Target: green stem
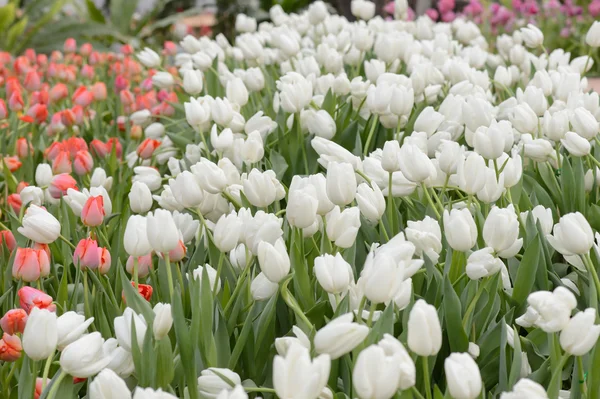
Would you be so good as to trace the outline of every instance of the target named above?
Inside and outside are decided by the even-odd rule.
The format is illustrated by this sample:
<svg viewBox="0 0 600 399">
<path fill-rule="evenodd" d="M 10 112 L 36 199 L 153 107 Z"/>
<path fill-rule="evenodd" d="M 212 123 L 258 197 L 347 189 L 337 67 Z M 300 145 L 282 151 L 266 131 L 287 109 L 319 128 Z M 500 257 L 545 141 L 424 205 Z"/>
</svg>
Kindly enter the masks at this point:
<svg viewBox="0 0 600 399">
<path fill-rule="evenodd" d="M 298 143 L 301 148 L 301 150 L 305 171 L 308 175 L 309 171 L 307 156 L 305 143 L 300 122 L 300 114 L 299 112 L 294 115 L 294 122 L 296 122 L 296 127 L 298 139 Z"/>
<path fill-rule="evenodd" d="M 412 391 L 414 396 L 415 396 L 419 399 L 425 399 L 421 393 L 419 392 L 415 386 L 413 386 L 412 388 L 411 386 L 411 391 Z"/>
<path fill-rule="evenodd" d="M 548 397 L 552 399 L 558 398 L 558 396 L 561 386 L 561 377 L 564 366 L 570 355 L 566 353 L 561 356 L 559 363 L 556 368 L 554 368 L 549 386 L 548 393 Z"/>
<path fill-rule="evenodd" d="M 170 261 L 170 257 L 168 253 L 165 253 L 164 256 L 165 263 L 167 274 L 169 290 L 169 297 L 172 298 L 174 289 L 173 288 L 173 280 L 171 266 Z"/>
<path fill-rule="evenodd" d="M 422 182 L 422 188 L 426 197 L 427 200 L 431 206 L 438 220 L 441 220 L 441 216 L 438 211 L 436 206 L 433 201 L 430 195 L 427 187 L 424 182 L 423 184 Z"/>
<path fill-rule="evenodd" d="M 218 263 L 216 276 L 213 288 L 213 295 L 215 296 L 217 295 L 217 291 L 219 287 L 219 282 L 222 271 L 224 255 L 221 251 L 219 258 Z"/>
<path fill-rule="evenodd" d="M 358 310 L 357 314 L 358 313 L 357 321 L 360 323 L 364 323 L 362 316 L 363 310 L 366 303 L 366 296 L 363 296 L 359 304 Z"/>
<path fill-rule="evenodd" d="M 138 271 L 138 258 L 137 256 L 133 256 L 133 276 L 134 286 L 136 289 L 137 290 L 139 285 L 138 280 L 139 282 Z"/>
<path fill-rule="evenodd" d="M 271 388 L 261 387 L 244 387 L 244 390 L 247 392 L 255 392 L 272 393 L 276 393 L 275 389 Z"/>
<path fill-rule="evenodd" d="M 92 316 L 92 312 L 90 307 L 89 298 L 89 294 L 88 292 L 89 290 L 87 273 L 88 271 L 86 267 L 83 271 L 84 293 L 84 310 L 86 318 L 88 318 Z"/>
<path fill-rule="evenodd" d="M 587 390 L 586 377 L 586 373 L 584 372 L 583 361 L 581 356 L 577 356 L 576 360 L 577 360 L 578 373 L 579 383 L 581 385 L 581 390 L 582 398 L 587 398 Z"/>
<path fill-rule="evenodd" d="M 52 361 L 53 357 L 54 357 L 54 353 L 52 353 L 47 359 L 45 364 L 42 380 L 43 378 L 42 387 L 42 393 L 45 388 L 47 381 L 47 379 Z"/>
<path fill-rule="evenodd" d="M 370 130 L 369 134 L 368 134 L 363 153 L 364 153 L 364 156 L 367 156 L 369 151 L 370 144 L 373 137 L 378 120 L 378 115 L 376 114 L 373 119 Z"/>
<path fill-rule="evenodd" d="M 428 399 L 432 399 L 430 384 L 430 377 L 429 372 L 428 357 L 422 357 L 422 365 L 424 382 L 424 386 L 426 397 Z"/>
<path fill-rule="evenodd" d="M 60 239 L 69 245 L 72 249 L 76 249 L 76 246 L 61 234 L 59 236 Z"/>
<path fill-rule="evenodd" d="M 394 202 L 392 194 L 392 187 L 393 181 L 392 183 L 393 173 L 389 171 L 388 186 L 387 209 L 388 219 L 388 223 L 390 227 L 390 234 L 393 236 L 395 232 L 393 220 L 393 214 Z"/>
<path fill-rule="evenodd" d="M 67 374 L 61 369 L 60 373 L 58 377 L 54 383 L 53 383 L 51 388 L 48 394 L 47 399 L 54 399 L 55 396 L 62 381 Z"/>
<path fill-rule="evenodd" d="M 243 286 L 247 275 L 251 267 L 247 266 L 246 266 L 243 271 L 239 278 L 235 288 L 224 310 L 224 314 L 227 316 L 230 309 L 232 305 L 233 305 Z"/>
<path fill-rule="evenodd" d="M 367 326 L 370 327 L 372 326 L 373 318 L 376 308 L 377 304 L 375 303 L 371 303 L 370 307 L 369 314 L 367 322 Z M 360 315 L 359 316 L 360 318 Z"/>
<path fill-rule="evenodd" d="M 597 293 L 599 301 L 600 301 L 600 280 L 597 272 L 589 254 L 589 253 L 586 254 L 581 256 L 588 271 L 592 276 Z"/>
</svg>

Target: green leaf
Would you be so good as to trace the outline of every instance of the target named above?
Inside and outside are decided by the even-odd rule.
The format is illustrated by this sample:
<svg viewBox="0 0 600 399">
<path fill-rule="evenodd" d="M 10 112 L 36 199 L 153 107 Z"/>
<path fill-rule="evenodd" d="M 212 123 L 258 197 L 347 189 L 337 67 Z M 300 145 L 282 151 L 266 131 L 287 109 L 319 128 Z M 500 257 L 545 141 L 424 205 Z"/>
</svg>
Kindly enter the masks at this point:
<svg viewBox="0 0 600 399">
<path fill-rule="evenodd" d="M 143 315 L 148 325 L 151 325 L 154 319 L 154 313 L 150 305 L 139 293 L 125 277 L 125 273 L 122 267 L 119 272 L 127 306 L 133 309 L 137 313 Z"/>
<path fill-rule="evenodd" d="M 105 23 L 105 19 L 103 14 L 102 13 L 96 6 L 92 0 L 86 0 L 86 3 L 88 14 L 91 20 L 97 22 L 101 23 Z"/>
<path fill-rule="evenodd" d="M 190 331 L 185 321 L 185 317 L 181 300 L 182 295 L 178 288 L 176 288 L 171 299 L 175 333 L 182 365 L 184 370 L 186 383 L 190 399 L 198 399 L 196 365 L 193 357 L 194 351 L 190 337 Z"/>
<path fill-rule="evenodd" d="M 518 304 L 524 304 L 527 297 L 532 291 L 534 284 L 539 261 L 540 261 L 540 239 L 538 234 L 533 240 L 526 250 L 521 261 L 518 269 L 512 296 L 512 299 Z"/>
<path fill-rule="evenodd" d="M 522 355 L 520 339 L 519 333 L 517 329 L 513 327 L 514 335 L 514 345 L 513 358 L 508 381 L 508 389 L 510 390 L 518 380 L 520 378 L 522 361 Z"/>
<path fill-rule="evenodd" d="M 111 24 L 122 34 L 128 34 L 130 30 L 130 27 L 133 15 L 134 14 L 138 4 L 138 0 L 111 0 L 110 5 Z"/>
<path fill-rule="evenodd" d="M 202 320 L 202 324 L 200 329 L 205 359 L 208 367 L 212 366 L 216 366 L 217 361 L 216 356 L 216 348 L 213 333 L 214 307 L 213 294 L 211 285 L 208 276 L 208 272 L 205 266 L 202 271 L 202 276 L 200 294 L 200 312 Z"/>
<path fill-rule="evenodd" d="M 449 279 L 444 279 L 444 295 L 443 299 L 444 313 L 444 320 L 448 331 L 452 332 L 448 336 L 451 352 L 467 352 L 469 343 L 468 337 L 462 325 L 462 321 L 461 302 L 452 285 Z"/>
<path fill-rule="evenodd" d="M 156 370 L 155 379 L 156 377 L 156 386 L 161 388 L 164 390 L 168 388 L 174 377 L 174 370 L 175 372 L 171 342 L 168 336 L 158 341 L 157 345 Z"/>
<path fill-rule="evenodd" d="M 271 150 L 270 155 L 270 160 L 273 171 L 276 173 L 276 177 L 281 180 L 285 174 L 286 170 L 288 169 L 288 165 L 284 157 L 275 150 Z"/>
<path fill-rule="evenodd" d="M 240 356 L 243 350 L 246 345 L 249 334 L 252 328 L 252 321 L 254 306 L 253 302 L 249 310 L 241 331 L 238 337 L 237 337 L 235 345 L 230 357 L 227 367 L 232 370 L 235 369 Z M 277 293 L 274 296 L 270 298 L 269 302 L 273 301 L 276 302 L 277 298 Z"/>
<path fill-rule="evenodd" d="M 17 38 L 21 37 L 27 25 L 28 21 L 28 17 L 26 16 L 12 26 L 8 31 L 6 35 L 5 50 L 11 50 L 15 44 Z"/>
<path fill-rule="evenodd" d="M 0 30 L 4 32 L 8 30 L 9 27 L 13 22 L 15 18 L 15 13 L 16 7 L 14 3 L 10 3 L 0 8 Z"/>
</svg>

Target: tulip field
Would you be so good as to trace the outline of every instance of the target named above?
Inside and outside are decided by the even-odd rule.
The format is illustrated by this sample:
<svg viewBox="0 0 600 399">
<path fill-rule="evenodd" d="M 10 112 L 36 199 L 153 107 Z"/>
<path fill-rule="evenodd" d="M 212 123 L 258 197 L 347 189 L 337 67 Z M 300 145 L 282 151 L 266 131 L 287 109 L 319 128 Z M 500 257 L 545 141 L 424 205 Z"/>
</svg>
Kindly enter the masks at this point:
<svg viewBox="0 0 600 399">
<path fill-rule="evenodd" d="M 168 41 L 160 48 L 122 46 L 110 53 L 69 38 L 62 49 L 45 55 L 28 48 L 23 54 L 0 54 L 0 398 L 184 399 L 487 399 L 600 398 L 600 137 L 600 95 L 588 90 L 587 74 L 600 47 L 600 20 L 588 27 L 584 45 L 590 55 L 572 57 L 568 51 L 544 47 L 544 32 L 529 24 L 489 44 L 475 23 L 458 17 L 451 22 L 435 22 L 427 15 L 408 21 L 405 1 L 395 1 L 394 19 L 374 18 L 375 4 L 366 0 L 352 0 L 353 23 L 333 13 L 319 0 L 297 14 L 286 14 L 279 5 L 270 9 L 268 23 L 238 14 L 235 38 L 187 36 L 177 43 Z"/>
</svg>

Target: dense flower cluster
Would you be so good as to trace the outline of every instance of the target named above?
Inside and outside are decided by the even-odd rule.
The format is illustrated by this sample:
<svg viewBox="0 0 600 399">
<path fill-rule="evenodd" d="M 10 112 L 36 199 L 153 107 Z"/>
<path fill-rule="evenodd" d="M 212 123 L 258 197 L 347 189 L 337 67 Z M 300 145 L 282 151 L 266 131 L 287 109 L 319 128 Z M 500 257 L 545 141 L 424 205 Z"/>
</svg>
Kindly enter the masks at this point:
<svg viewBox="0 0 600 399">
<path fill-rule="evenodd" d="M 357 23 L 329 13 L 325 3 L 316 1 L 300 14 L 287 14 L 278 6 L 270 10 L 270 23 L 238 15 L 235 40 L 186 37 L 177 45 L 166 42 L 161 55 L 148 47 L 134 54 L 128 45 L 118 54 L 97 52 L 68 40 L 63 51 L 46 58 L 31 51 L 20 57 L 1 54 L 0 116 L 2 177 L 1 287 L 0 387 L 3 397 L 180 398 L 240 399 L 271 395 L 287 399 L 333 398 L 387 399 L 401 397 L 474 399 L 479 397 L 528 398 L 582 397 L 600 390 L 597 310 L 600 300 L 600 208 L 599 95 L 585 91 L 592 59 L 544 49 L 544 34 L 532 24 L 502 38 L 494 52 L 475 23 L 461 18 L 436 23 L 427 15 L 410 22 L 405 2 L 396 2 L 394 21 L 375 17 L 375 4 L 366 0 L 351 1 Z M 600 23 L 594 23 L 585 37 L 588 49 L 600 48 Z"/>
</svg>

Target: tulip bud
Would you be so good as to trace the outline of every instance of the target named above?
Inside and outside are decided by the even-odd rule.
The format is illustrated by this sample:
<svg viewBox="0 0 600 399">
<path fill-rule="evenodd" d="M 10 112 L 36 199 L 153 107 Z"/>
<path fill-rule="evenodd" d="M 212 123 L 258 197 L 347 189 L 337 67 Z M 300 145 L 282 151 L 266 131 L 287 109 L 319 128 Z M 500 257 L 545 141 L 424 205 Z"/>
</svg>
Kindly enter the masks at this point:
<svg viewBox="0 0 600 399">
<path fill-rule="evenodd" d="M 35 178 L 36 184 L 40 187 L 45 187 L 49 185 L 53 177 L 51 165 L 44 163 L 42 163 L 37 166 L 35 174 Z"/>
<path fill-rule="evenodd" d="M 154 336 L 156 340 L 160 340 L 165 337 L 166 337 L 173 323 L 173 319 L 171 311 L 171 305 L 169 304 L 157 303 L 153 308 L 155 315 L 153 326 L 153 330 Z"/>
<path fill-rule="evenodd" d="M 330 140 L 335 136 L 336 130 L 336 125 L 334 120 L 330 114 L 325 110 L 321 110 L 315 111 L 311 110 L 307 110 L 301 119 L 304 122 L 309 133 Z"/>
<path fill-rule="evenodd" d="M 287 276 L 290 270 L 290 261 L 284 241 L 282 239 L 278 239 L 274 245 L 269 243 L 270 242 L 262 241 L 258 246 L 258 259 L 261 270 L 270 281 L 277 283 Z"/>
<path fill-rule="evenodd" d="M 547 235 L 546 238 L 553 248 L 564 255 L 582 255 L 588 253 L 594 242 L 594 234 L 586 218 L 580 212 L 569 213 L 561 217 L 558 223 L 554 225 L 553 235 Z"/>
<path fill-rule="evenodd" d="M 170 89 L 175 83 L 173 76 L 168 72 L 164 72 L 160 71 L 162 72 L 158 72 L 152 76 L 152 83 L 156 86 L 161 89 Z"/>
<path fill-rule="evenodd" d="M 126 308 L 122 316 L 119 316 L 114 319 L 114 325 L 115 335 L 119 345 L 129 352 L 132 352 L 132 343 L 131 338 L 133 332 L 131 328 L 133 322 L 135 326 L 137 342 L 140 348 L 143 343 L 145 334 L 147 329 L 147 325 L 145 320 L 142 316 L 138 315 L 130 308 Z"/>
<path fill-rule="evenodd" d="M 314 338 L 315 351 L 320 354 L 327 353 L 332 359 L 336 359 L 351 351 L 355 348 L 365 339 L 369 332 L 369 328 L 365 325 L 352 322 L 354 315 L 353 313 L 347 313 L 332 320 L 317 332 Z"/>
<path fill-rule="evenodd" d="M 0 328 L 6 333 L 12 335 L 19 333 L 23 334 L 26 323 L 28 317 L 26 312 L 22 309 L 10 309 L 0 320 Z"/>
<path fill-rule="evenodd" d="M 350 248 L 354 243 L 360 227 L 360 212 L 358 207 L 345 208 L 342 212 L 337 205 L 326 216 L 326 230 L 328 238 L 334 242 L 337 247 L 344 248 Z"/>
<path fill-rule="evenodd" d="M 344 292 L 348 289 L 350 283 L 354 281 L 353 273 L 350 264 L 344 260 L 339 252 L 335 256 L 327 254 L 325 254 L 315 258 L 314 263 L 314 272 L 320 285 L 322 286 L 325 291 L 332 294 Z"/>
<path fill-rule="evenodd" d="M 12 362 L 17 360 L 20 358 L 22 350 L 23 350 L 21 340 L 18 335 L 9 335 L 8 333 L 4 332 L 0 341 L 0 360 L 4 362 Z"/>
<path fill-rule="evenodd" d="M 253 299 L 257 301 L 262 301 L 270 298 L 277 292 L 279 285 L 270 281 L 261 271 L 254 279 L 253 278 L 250 289 L 251 293 Z"/>
<path fill-rule="evenodd" d="M 190 168 L 200 188 L 205 191 L 212 194 L 220 194 L 227 186 L 227 178 L 224 171 L 216 164 L 207 159 L 203 158 L 201 160 Z"/>
<path fill-rule="evenodd" d="M 104 203 L 103 197 L 100 195 L 98 196 L 90 196 L 87 200 L 82 209 L 81 214 L 81 219 L 84 225 L 91 227 L 100 226 L 103 222 L 105 214 Z"/>
<path fill-rule="evenodd" d="M 573 132 L 567 132 L 564 137 L 560 140 L 564 148 L 572 155 L 576 157 L 583 157 L 588 155 L 591 150 L 591 146 L 590 142 L 586 139 Z"/>
<path fill-rule="evenodd" d="M 61 226 L 58 220 L 51 214 L 44 209 L 34 204 L 32 204 L 26 211 L 22 220 L 22 227 L 17 228 L 19 233 L 35 242 L 42 244 L 48 244 L 53 242 L 60 236 Z"/>
<path fill-rule="evenodd" d="M 89 326 L 95 319 L 92 317 L 86 320 L 84 316 L 72 311 L 68 311 L 57 318 L 57 327 L 58 337 L 57 346 L 59 350 L 63 350 L 66 346 L 75 341 L 84 334 Z"/>
<path fill-rule="evenodd" d="M 215 246 L 222 252 L 228 252 L 234 249 L 238 245 L 239 239 L 243 226 L 242 220 L 240 220 L 235 212 L 228 215 L 222 215 L 217 222 L 213 230 L 213 238 Z"/>
<path fill-rule="evenodd" d="M 327 383 L 329 377 L 331 362 L 329 355 L 321 355 L 311 360 L 309 350 L 300 344 L 294 343 L 288 349 L 285 357 L 277 355 L 274 359 L 273 364 L 273 384 L 277 395 L 281 398 L 316 398 L 320 395 Z M 311 384 L 298 384 L 299 379 L 302 381 L 311 381 Z"/>
<path fill-rule="evenodd" d="M 65 195 L 69 189 L 77 189 L 77 183 L 73 177 L 68 174 L 64 173 L 62 174 L 55 175 L 52 179 L 48 188 L 50 195 L 55 199 L 59 199 Z"/>
<path fill-rule="evenodd" d="M 493 207 L 485 221 L 482 234 L 486 245 L 492 248 L 500 257 L 507 258 L 513 257 L 522 248 L 523 238 L 518 238 L 519 232 L 519 223 L 514 208 L 511 203 L 508 208 L 503 208 Z"/>
<path fill-rule="evenodd" d="M 482 189 L 477 192 L 477 198 L 481 201 L 488 204 L 495 202 L 500 198 L 504 191 L 504 174 L 500 173 L 497 177 L 496 171 L 491 167 L 485 169 L 485 183 Z"/>
<path fill-rule="evenodd" d="M 414 305 L 409 315 L 408 324 L 408 336 L 407 341 L 409 348 L 419 356 L 435 356 L 439 351 L 442 343 L 441 326 L 435 307 L 426 303 L 423 299 L 419 299 Z"/>
<path fill-rule="evenodd" d="M 243 162 L 249 165 L 259 162 L 264 156 L 264 145 L 263 140 L 261 134 L 257 131 L 252 131 L 248 136 L 243 145 L 241 153 Z"/>
<path fill-rule="evenodd" d="M 362 399 L 390 399 L 400 387 L 401 377 L 403 381 L 403 386 L 409 385 L 414 385 L 415 372 L 412 369 L 412 376 L 409 376 L 409 383 L 404 383 L 406 377 L 402 378 L 404 372 L 400 370 L 405 368 L 407 359 L 403 356 L 403 363 L 400 362 L 400 356 L 390 351 L 383 345 L 371 345 L 360 352 L 355 362 L 352 378 L 354 388 L 358 396 Z M 414 369 L 414 362 L 411 367 Z M 412 377 L 412 384 L 410 383 Z"/>
<path fill-rule="evenodd" d="M 124 380 L 119 377 L 115 372 L 108 368 L 106 368 L 99 373 L 89 385 L 89 395 L 90 399 L 114 399 L 118 398 L 127 399 L 131 399 L 131 394 Z"/>
<path fill-rule="evenodd" d="M 48 310 L 53 312 L 56 310 L 56 306 L 53 302 L 53 298 L 45 293 L 32 287 L 26 286 L 21 288 L 18 292 L 19 300 L 19 306 L 23 309 L 29 314 L 32 310 L 35 307 Z"/>
<path fill-rule="evenodd" d="M 526 378 L 522 378 L 513 386 L 513 390 L 509 392 L 505 392 L 500 395 L 500 399 L 519 399 L 523 398 L 532 399 L 547 399 L 548 397 L 546 390 L 543 386 L 536 382 Z"/>
<path fill-rule="evenodd" d="M 174 196 L 177 201 L 178 202 L 185 207 L 190 208 L 194 208 L 200 205 L 204 198 L 203 191 L 198 184 L 195 175 L 188 171 L 183 171 L 174 179 L 169 179 L 169 185 Z"/>
<path fill-rule="evenodd" d="M 87 378 L 96 374 L 107 366 L 110 362 L 110 358 L 106 356 L 103 348 L 104 340 L 99 332 L 94 332 L 83 336 L 66 347 L 62 352 L 60 358 L 60 365 L 63 371 L 77 378 Z"/>
<path fill-rule="evenodd" d="M 18 248 L 15 255 L 13 262 L 12 274 L 15 279 L 20 279 L 26 282 L 30 282 L 38 280 L 42 277 L 48 276 L 50 271 L 50 264 L 48 254 L 43 249 L 22 248 Z"/>
<path fill-rule="evenodd" d="M 89 151 L 78 151 L 74 157 L 73 168 L 75 172 L 78 176 L 82 176 L 87 174 L 91 172 L 94 164 L 92 156 Z"/>
<path fill-rule="evenodd" d="M 443 220 L 445 237 L 451 247 L 455 250 L 465 252 L 472 248 L 476 244 L 477 238 L 477 227 L 469 209 L 465 208 L 460 210 L 453 209 L 449 212 L 444 209 Z"/>
<path fill-rule="evenodd" d="M 145 213 L 151 209 L 153 200 L 151 192 L 147 185 L 138 181 L 137 181 L 132 184 L 131 190 L 128 195 L 130 206 L 134 213 Z"/>
<path fill-rule="evenodd" d="M 144 142 L 141 143 L 136 152 L 140 158 L 145 159 L 150 158 L 155 149 L 160 146 L 160 142 L 155 139 L 159 139 L 165 135 L 165 127 L 162 123 L 156 122 L 151 124 L 145 128 L 144 133 L 147 138 Z"/>
<path fill-rule="evenodd" d="M 203 81 L 204 77 L 202 71 L 198 70 L 190 69 L 183 72 L 183 87 L 186 93 L 193 95 L 198 94 L 202 91 L 203 87 Z"/>
<path fill-rule="evenodd" d="M 147 218 L 139 215 L 132 215 L 128 220 L 124 235 L 124 248 L 129 255 L 136 257 L 143 256 L 149 254 L 153 249 L 148 240 L 147 229 Z M 160 234 L 160 226 L 158 232 Z"/>
<path fill-rule="evenodd" d="M 345 206 L 353 201 L 356 193 L 357 185 L 355 172 L 351 164 L 347 163 L 329 162 L 327 169 L 327 197 L 335 204 L 341 206 Z"/>
<path fill-rule="evenodd" d="M 234 385 L 241 385 L 241 378 L 237 373 L 225 368 L 210 367 L 202 371 L 200 376 L 197 381 L 198 390 L 202 398 L 211 399 L 215 399 L 223 390 L 228 391 L 233 390 L 233 386 L 229 385 L 231 381 Z M 221 374 L 229 380 L 227 381 L 221 378 Z"/>
<path fill-rule="evenodd" d="M 521 35 L 522 33 L 522 38 L 528 48 L 535 48 L 539 47 L 543 45 L 544 36 L 541 30 L 532 24 L 528 24 L 527 26 L 520 29 Z"/>
<path fill-rule="evenodd" d="M 281 193 L 278 193 L 278 187 L 280 184 L 276 179 L 274 174 L 268 173 L 273 171 L 260 172 L 258 169 L 253 169 L 242 182 L 244 195 L 252 205 L 263 208 L 269 206 L 276 200 L 277 200 Z"/>
<path fill-rule="evenodd" d="M 595 48 L 600 47 L 600 21 L 594 21 L 594 22 L 590 27 L 586 35 L 586 42 L 590 47 Z"/>
<path fill-rule="evenodd" d="M 372 251 L 368 256 L 361 274 L 359 281 L 359 285 L 363 288 L 365 297 L 373 303 L 386 303 L 393 299 L 404 277 L 404 270 L 399 266 L 394 258 L 384 253 L 377 254 L 376 267 L 374 260 L 375 257 Z"/>
<path fill-rule="evenodd" d="M 216 291 L 217 295 L 221 289 L 221 279 L 217 280 L 217 271 L 213 267 L 208 264 L 202 266 L 198 266 L 192 273 L 194 279 L 200 282 L 200 287 L 202 287 L 202 281 L 203 277 L 204 269 L 206 269 L 207 276 L 209 280 L 209 285 L 211 288 L 216 286 L 217 287 Z"/>
<path fill-rule="evenodd" d="M 482 389 L 483 384 L 479 369 L 476 363 L 470 355 L 466 353 L 453 353 L 444 360 L 444 368 L 449 392 L 452 397 L 456 399 L 474 399 L 478 397 Z"/>
<path fill-rule="evenodd" d="M 145 46 L 144 50 L 138 53 L 137 56 L 141 63 L 148 68 L 156 68 L 160 66 L 161 62 L 160 56 L 153 50 Z"/>
<path fill-rule="evenodd" d="M 162 253 L 167 253 L 177 247 L 179 240 L 179 232 L 172 216 L 172 213 L 163 209 L 158 209 L 153 212 L 150 212 L 147 217 L 147 226 L 146 231 L 150 245 L 154 251 Z"/>
<path fill-rule="evenodd" d="M 377 223 L 384 214 L 386 207 L 385 199 L 380 189 L 377 184 L 373 183 L 370 186 L 366 183 L 361 183 L 358 187 L 356 195 L 356 199 L 359 208 L 364 217 L 372 223 Z"/>
<path fill-rule="evenodd" d="M 26 354 L 33 360 L 40 360 L 45 359 L 52 355 L 56 349 L 58 339 L 57 326 L 57 318 L 55 313 L 45 309 L 34 307 L 29 314 L 22 339 L 23 348 Z"/>
<path fill-rule="evenodd" d="M 585 139 L 590 140 L 594 139 L 597 135 L 599 130 L 599 125 L 597 121 L 592 113 L 586 109 L 582 107 L 578 107 L 571 113 L 569 117 L 569 121 L 573 127 L 573 131 Z"/>
<path fill-rule="evenodd" d="M 242 107 L 247 103 L 249 98 L 248 91 L 244 83 L 240 78 L 236 77 L 228 81 L 226 85 L 226 94 L 227 98 L 231 103 L 236 104 Z"/>
</svg>

